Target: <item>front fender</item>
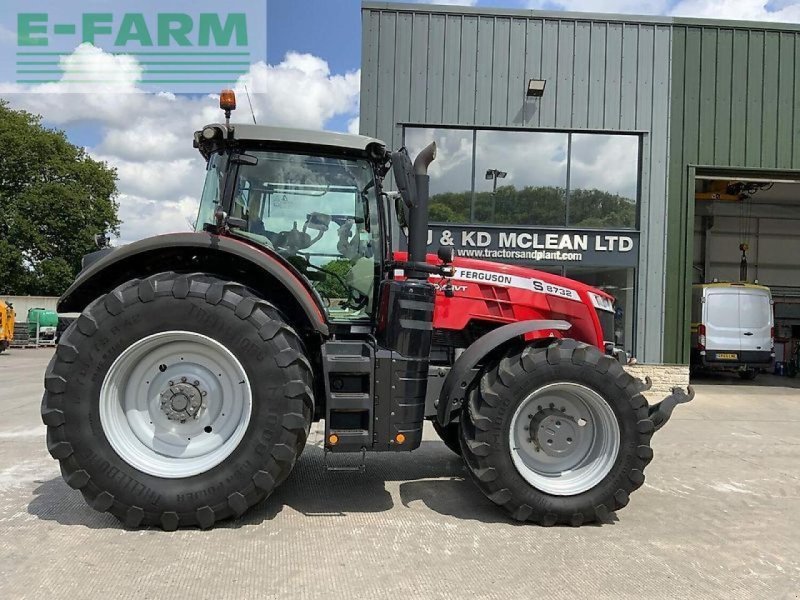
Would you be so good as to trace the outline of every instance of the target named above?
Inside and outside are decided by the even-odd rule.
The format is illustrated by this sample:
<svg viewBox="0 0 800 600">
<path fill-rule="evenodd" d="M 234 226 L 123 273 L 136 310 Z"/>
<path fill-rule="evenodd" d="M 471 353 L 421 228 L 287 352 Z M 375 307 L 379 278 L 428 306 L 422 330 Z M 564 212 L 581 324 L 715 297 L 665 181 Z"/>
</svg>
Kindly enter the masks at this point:
<svg viewBox="0 0 800 600">
<path fill-rule="evenodd" d="M 104 254 L 97 253 L 84 263 L 85 267 L 60 299 L 57 306 L 58 312 L 80 312 L 96 298 L 128 280 L 166 271 L 191 272 L 208 271 L 208 265 L 215 265 L 215 274 L 259 290 L 266 287 L 273 292 L 278 292 L 284 298 L 293 299 L 292 307 L 296 305 L 298 318 L 306 318 L 310 327 L 324 336 L 329 335 L 329 328 L 319 299 L 308 281 L 280 256 L 264 248 L 256 248 L 240 240 L 204 232 L 169 234 L 151 237 L 117 248 Z"/>
<path fill-rule="evenodd" d="M 509 324 L 493 330 L 479 338 L 468 348 L 461 355 L 455 362 L 447 376 L 440 392 L 437 407 L 437 421 L 444 427 L 452 421 L 452 413 L 463 405 L 466 393 L 477 376 L 476 366 L 490 353 L 513 339 L 535 331 L 550 330 L 567 331 L 571 326 L 568 322 L 557 320 L 530 320 Z"/>
</svg>

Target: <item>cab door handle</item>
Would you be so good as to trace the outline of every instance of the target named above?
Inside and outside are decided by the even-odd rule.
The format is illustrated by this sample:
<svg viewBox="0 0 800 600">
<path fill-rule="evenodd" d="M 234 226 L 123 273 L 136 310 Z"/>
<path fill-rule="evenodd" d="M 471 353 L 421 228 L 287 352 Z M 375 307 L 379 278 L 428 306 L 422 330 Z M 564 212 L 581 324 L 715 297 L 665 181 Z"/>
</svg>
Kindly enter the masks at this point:
<svg viewBox="0 0 800 600">
<path fill-rule="evenodd" d="M 751 332 L 746 332 L 742 335 L 749 336 L 755 335 Z"/>
</svg>

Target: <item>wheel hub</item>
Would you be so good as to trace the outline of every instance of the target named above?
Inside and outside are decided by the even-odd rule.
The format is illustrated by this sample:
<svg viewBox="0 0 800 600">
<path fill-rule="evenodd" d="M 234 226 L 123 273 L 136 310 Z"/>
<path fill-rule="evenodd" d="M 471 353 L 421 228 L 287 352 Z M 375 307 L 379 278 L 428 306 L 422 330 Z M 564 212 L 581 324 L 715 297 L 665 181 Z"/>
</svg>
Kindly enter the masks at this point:
<svg viewBox="0 0 800 600">
<path fill-rule="evenodd" d="M 509 448 L 514 465 L 521 476 L 533 487 L 547 494 L 560 495 L 576 495 L 590 489 L 602 480 L 612 468 L 619 452 L 620 436 L 618 421 L 609 403 L 595 390 L 571 381 L 561 381 L 547 384 L 533 391 L 518 404 L 509 424 Z"/>
<path fill-rule="evenodd" d="M 168 386 L 161 394 L 161 409 L 169 420 L 184 423 L 190 419 L 197 419 L 205 405 L 204 398 L 206 394 L 199 386 L 199 381 L 196 380 L 191 384 L 184 381 L 177 383 L 170 381 Z"/>
<path fill-rule="evenodd" d="M 563 456 L 573 451 L 577 446 L 581 433 L 579 424 L 573 417 L 555 408 L 546 408 L 538 411 L 535 415 L 531 415 L 530 431 L 531 435 L 530 441 L 534 444 L 536 451 L 542 451 L 549 456 L 558 457 Z"/>
</svg>

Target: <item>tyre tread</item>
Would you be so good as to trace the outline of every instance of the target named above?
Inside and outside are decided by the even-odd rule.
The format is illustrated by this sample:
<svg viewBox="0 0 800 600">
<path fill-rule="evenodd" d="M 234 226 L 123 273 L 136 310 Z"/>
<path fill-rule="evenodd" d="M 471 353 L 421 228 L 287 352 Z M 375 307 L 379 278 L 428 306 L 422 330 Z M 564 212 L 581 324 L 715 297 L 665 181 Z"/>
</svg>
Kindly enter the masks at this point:
<svg viewBox="0 0 800 600">
<path fill-rule="evenodd" d="M 47 369 L 41 411 L 42 419 L 47 428 L 47 447 L 52 456 L 59 460 L 63 476 L 69 486 L 80 489 L 90 507 L 102 512 L 109 511 L 128 527 L 135 528 L 146 525 L 156 525 L 169 532 L 181 526 L 212 527 L 218 520 L 242 514 L 255 504 L 268 496 L 289 474 L 305 444 L 314 408 L 312 367 L 305 355 L 304 343 L 296 331 L 288 325 L 282 313 L 273 305 L 238 283 L 222 281 L 204 273 L 182 274 L 164 272 L 142 279 L 129 280 L 90 304 L 72 327 L 65 332 Z M 282 434 L 263 465 L 255 472 L 248 488 L 230 493 L 224 510 L 203 505 L 185 513 L 170 511 L 150 513 L 137 506 L 125 506 L 110 491 L 99 489 L 77 456 L 67 434 L 62 406 L 67 381 L 57 373 L 79 358 L 79 342 L 95 334 L 108 316 L 118 315 L 137 303 L 152 302 L 156 297 L 169 295 L 175 298 L 200 297 L 210 305 L 226 305 L 236 317 L 249 321 L 263 340 L 282 350 L 280 361 L 293 378 L 284 385 L 288 395 L 293 399 L 292 410 L 282 418 Z"/>
<path fill-rule="evenodd" d="M 630 494 L 644 484 L 644 469 L 654 456 L 649 442 L 653 432 L 653 425 L 648 416 L 648 403 L 640 393 L 641 383 L 628 373 L 613 359 L 605 355 L 597 348 L 572 340 L 555 340 L 545 347 L 527 346 L 521 349 L 513 348 L 493 365 L 489 365 L 469 395 L 469 400 L 461 414 L 462 445 L 467 469 L 480 490 L 491 500 L 506 509 L 514 520 L 534 522 L 546 526 L 559 524 L 577 526 L 593 522 L 608 522 L 611 518 L 611 512 L 628 504 Z M 498 443 L 494 424 L 502 422 L 501 408 L 512 392 L 509 388 L 514 380 L 558 368 L 559 365 L 571 365 L 590 370 L 610 381 L 627 400 L 618 404 L 631 424 L 631 431 L 637 436 L 630 456 L 626 458 L 625 475 L 621 477 L 622 487 L 608 493 L 607 497 L 596 498 L 582 510 L 571 509 L 555 512 L 544 503 L 532 502 L 530 498 L 518 497 L 496 466 L 494 454 L 505 451 Z"/>
</svg>

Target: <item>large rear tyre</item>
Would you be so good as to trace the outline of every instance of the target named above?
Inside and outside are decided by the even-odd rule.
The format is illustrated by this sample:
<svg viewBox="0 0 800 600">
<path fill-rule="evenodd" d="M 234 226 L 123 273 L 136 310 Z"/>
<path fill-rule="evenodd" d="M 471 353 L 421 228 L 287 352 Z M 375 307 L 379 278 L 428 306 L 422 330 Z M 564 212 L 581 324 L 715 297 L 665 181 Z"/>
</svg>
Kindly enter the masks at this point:
<svg viewBox="0 0 800 600">
<path fill-rule="evenodd" d="M 591 346 L 570 340 L 557 340 L 545 348 L 528 347 L 512 351 L 487 370 L 469 396 L 461 417 L 462 449 L 466 464 L 477 485 L 488 498 L 508 511 L 514 519 L 547 525 L 562 524 L 578 525 L 608 518 L 609 513 L 625 506 L 631 493 L 644 483 L 644 467 L 653 459 L 650 444 L 654 424 L 648 419 L 648 405 L 636 380 L 624 371 L 618 362 Z"/>
<path fill-rule="evenodd" d="M 64 478 L 95 510 L 111 512 L 128 526 L 156 525 L 170 531 L 182 526 L 211 527 L 217 520 L 238 516 L 270 494 L 285 479 L 305 445 L 313 410 L 312 371 L 300 339 L 277 309 L 242 286 L 202 274 L 185 275 L 162 273 L 143 280 L 131 280 L 93 302 L 64 334 L 46 373 L 42 413 L 50 454 L 59 461 Z"/>
</svg>

